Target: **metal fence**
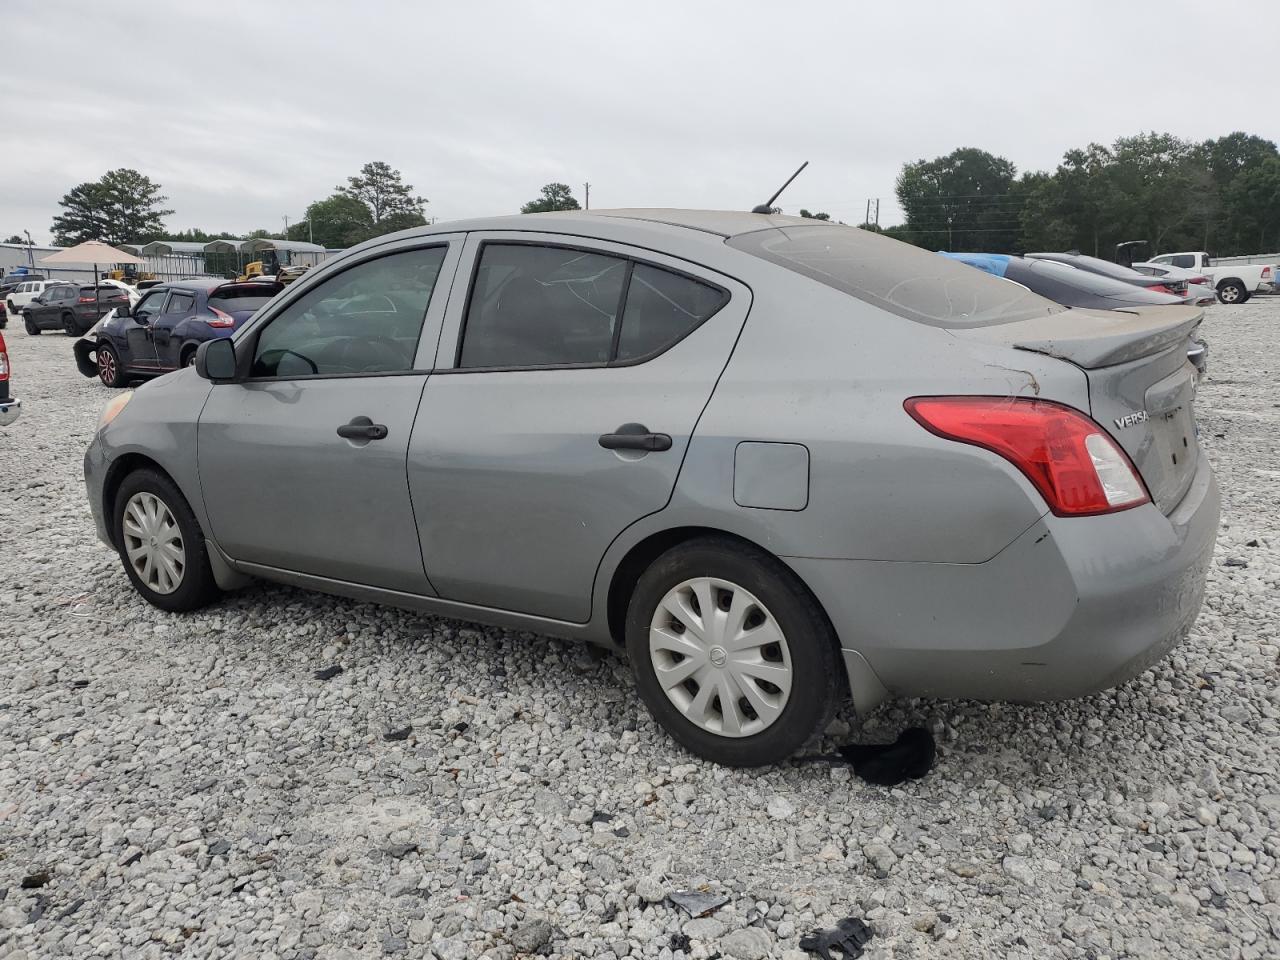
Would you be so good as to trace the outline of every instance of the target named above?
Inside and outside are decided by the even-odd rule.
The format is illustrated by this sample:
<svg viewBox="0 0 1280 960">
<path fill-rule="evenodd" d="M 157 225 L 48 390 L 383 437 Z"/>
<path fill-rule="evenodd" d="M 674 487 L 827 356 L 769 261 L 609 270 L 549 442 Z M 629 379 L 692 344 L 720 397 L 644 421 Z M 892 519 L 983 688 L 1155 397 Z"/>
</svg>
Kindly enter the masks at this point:
<svg viewBox="0 0 1280 960">
<path fill-rule="evenodd" d="M 94 264 L 81 264 L 46 266 L 41 263 L 42 259 L 58 252 L 61 248 L 49 246 L 29 246 L 12 244 L 0 244 L 0 276 L 13 272 L 19 267 L 24 267 L 33 272 L 52 279 L 60 279 L 88 284 L 94 280 Z M 137 267 L 138 273 L 149 273 L 162 280 L 173 280 L 196 276 L 221 276 L 222 272 L 213 272 L 209 268 L 217 265 L 208 263 L 205 256 L 197 255 L 174 254 L 161 257 L 144 257 L 145 263 Z M 99 274 L 113 269 L 113 264 L 97 264 Z"/>
</svg>

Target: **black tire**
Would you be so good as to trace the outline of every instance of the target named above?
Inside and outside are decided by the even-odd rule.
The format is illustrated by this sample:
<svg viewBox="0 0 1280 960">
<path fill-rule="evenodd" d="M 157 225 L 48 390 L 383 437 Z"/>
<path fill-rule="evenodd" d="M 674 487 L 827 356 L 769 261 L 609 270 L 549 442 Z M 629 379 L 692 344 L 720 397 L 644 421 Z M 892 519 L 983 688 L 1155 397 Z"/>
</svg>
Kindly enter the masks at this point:
<svg viewBox="0 0 1280 960">
<path fill-rule="evenodd" d="M 1217 289 L 1218 301 L 1224 304 L 1238 304 L 1246 302 L 1249 298 L 1249 294 L 1241 282 L 1234 280 L 1229 280 L 1222 283 Z"/>
<path fill-rule="evenodd" d="M 198 347 L 194 345 L 190 345 L 184 348 L 180 356 L 180 362 L 179 366 L 184 368 L 189 366 L 193 366 L 195 362 L 195 357 Z"/>
<path fill-rule="evenodd" d="M 42 332 L 39 326 L 31 319 L 24 316 L 24 328 L 27 334 L 31 336 L 39 336 Z"/>
<path fill-rule="evenodd" d="M 98 375 L 101 382 L 106 386 L 116 388 L 125 386 L 128 382 L 118 354 L 114 347 L 104 340 L 99 340 L 97 347 L 97 355 Z"/>
<path fill-rule="evenodd" d="M 79 335 L 74 316 L 69 313 L 64 313 L 61 318 L 61 325 L 66 336 L 75 337 Z"/>
<path fill-rule="evenodd" d="M 218 596 L 219 591 L 214 580 L 202 532 L 186 499 L 169 478 L 155 470 L 144 468 L 128 474 L 119 487 L 111 513 L 113 538 L 126 573 L 136 590 L 151 604 L 169 612 L 187 612 L 205 606 Z M 159 499 L 172 515 L 178 527 L 185 559 L 178 586 L 172 592 L 166 593 L 155 590 L 139 576 L 127 554 L 124 526 L 124 515 L 130 500 L 139 493 L 148 493 Z"/>
<path fill-rule="evenodd" d="M 663 554 L 641 575 L 629 604 L 626 621 L 626 645 L 641 697 L 658 723 L 689 751 L 715 763 L 739 767 L 754 767 L 782 762 L 821 732 L 830 721 L 845 687 L 837 638 L 824 612 L 792 571 L 775 558 L 743 542 L 724 537 L 708 537 L 682 543 Z M 649 634 L 652 618 L 668 591 L 697 576 L 727 581 L 751 593 L 770 613 L 783 633 L 792 668 L 791 691 L 780 714 L 759 733 L 735 738 L 709 731 L 685 717 L 661 688 L 650 653 Z"/>
</svg>

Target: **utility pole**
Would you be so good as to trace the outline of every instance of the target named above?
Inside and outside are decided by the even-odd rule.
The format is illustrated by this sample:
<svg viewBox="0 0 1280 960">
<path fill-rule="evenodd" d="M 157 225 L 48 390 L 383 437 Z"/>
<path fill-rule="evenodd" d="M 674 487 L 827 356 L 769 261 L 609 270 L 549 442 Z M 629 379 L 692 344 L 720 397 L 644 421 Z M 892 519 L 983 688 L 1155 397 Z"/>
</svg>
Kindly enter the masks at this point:
<svg viewBox="0 0 1280 960">
<path fill-rule="evenodd" d="M 863 223 L 868 225 L 871 221 L 871 200 L 869 197 L 866 203 L 866 209 Z"/>
<path fill-rule="evenodd" d="M 589 182 L 584 183 L 585 209 L 588 210 L 590 209 L 590 186 Z"/>
<path fill-rule="evenodd" d="M 288 221 L 287 214 L 283 216 L 285 238 L 287 239 L 288 227 Z"/>
<path fill-rule="evenodd" d="M 879 225 L 880 201 L 879 198 L 875 198 L 875 225 L 878 229 Z"/>
<path fill-rule="evenodd" d="M 28 254 L 29 264 L 34 270 L 34 260 L 33 251 L 34 245 L 29 230 L 24 229 L 24 233 L 26 236 L 28 244 Z"/>
</svg>

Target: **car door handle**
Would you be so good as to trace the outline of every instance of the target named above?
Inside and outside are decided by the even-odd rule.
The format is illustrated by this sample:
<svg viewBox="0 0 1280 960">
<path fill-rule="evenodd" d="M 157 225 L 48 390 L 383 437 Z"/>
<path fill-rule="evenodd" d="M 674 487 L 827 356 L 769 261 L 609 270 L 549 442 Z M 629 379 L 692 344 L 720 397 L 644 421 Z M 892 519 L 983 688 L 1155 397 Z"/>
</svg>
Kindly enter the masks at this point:
<svg viewBox="0 0 1280 960">
<path fill-rule="evenodd" d="M 616 428 L 615 432 L 601 435 L 598 439 L 599 444 L 603 449 L 614 450 L 666 451 L 672 447 L 672 439 L 668 434 L 650 432 L 648 428 L 638 423 L 627 423 Z"/>
<path fill-rule="evenodd" d="M 385 425 L 373 423 L 369 417 L 359 416 L 352 419 L 349 423 L 341 425 L 337 428 L 337 435 L 345 439 L 356 440 L 379 440 L 387 437 L 389 431 Z"/>
</svg>

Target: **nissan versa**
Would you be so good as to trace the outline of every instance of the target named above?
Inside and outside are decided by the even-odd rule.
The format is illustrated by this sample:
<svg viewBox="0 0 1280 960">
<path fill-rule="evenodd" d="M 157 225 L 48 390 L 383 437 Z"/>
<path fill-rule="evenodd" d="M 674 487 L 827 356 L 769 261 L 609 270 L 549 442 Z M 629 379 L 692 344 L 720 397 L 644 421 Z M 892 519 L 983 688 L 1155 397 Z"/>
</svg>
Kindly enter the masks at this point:
<svg viewBox="0 0 1280 960">
<path fill-rule="evenodd" d="M 1195 377 L 1184 348 L 1203 311 L 1181 305 L 1099 313 L 1063 307 L 968 266 L 857 228 L 757 213 L 638 210 L 560 213 L 443 224 L 373 240 L 307 273 L 230 336 L 201 344 L 194 364 L 112 399 L 84 459 L 88 494 L 100 537 L 116 549 L 136 590 L 161 609 L 188 612 L 252 577 L 524 630 L 626 646 L 644 703 L 688 750 L 726 764 L 779 762 L 819 731 L 843 696 L 864 712 L 890 695 L 1035 700 L 1081 696 L 1131 678 L 1172 648 L 1197 616 L 1217 527 L 1219 495 L 1192 416 Z"/>
</svg>

